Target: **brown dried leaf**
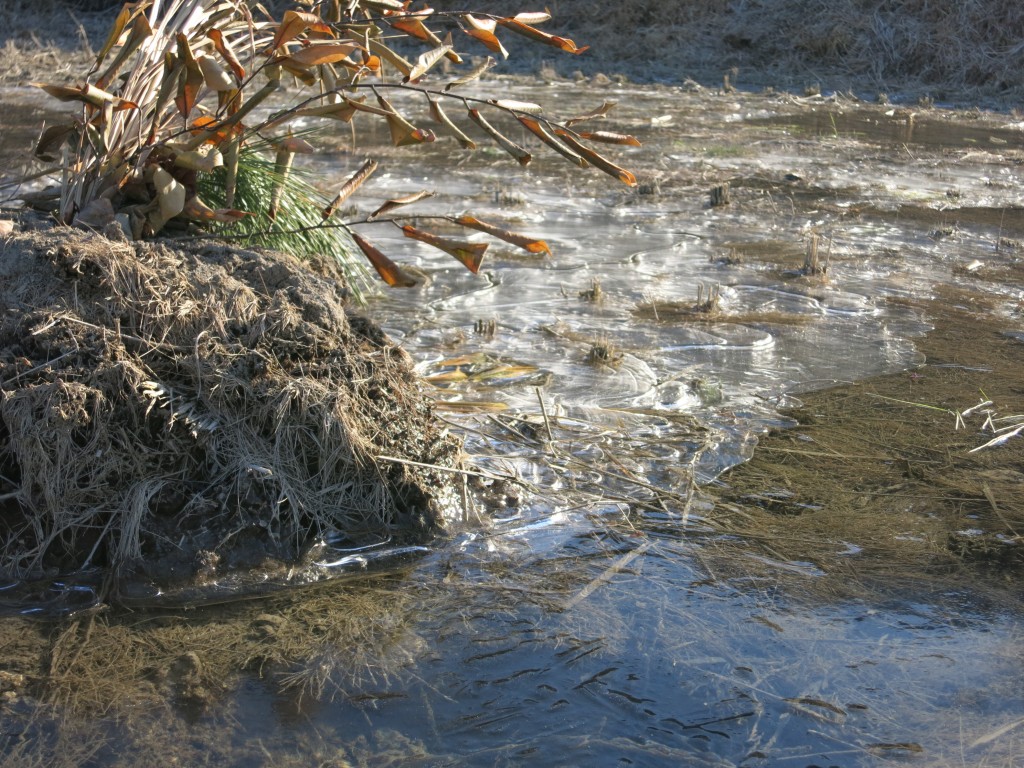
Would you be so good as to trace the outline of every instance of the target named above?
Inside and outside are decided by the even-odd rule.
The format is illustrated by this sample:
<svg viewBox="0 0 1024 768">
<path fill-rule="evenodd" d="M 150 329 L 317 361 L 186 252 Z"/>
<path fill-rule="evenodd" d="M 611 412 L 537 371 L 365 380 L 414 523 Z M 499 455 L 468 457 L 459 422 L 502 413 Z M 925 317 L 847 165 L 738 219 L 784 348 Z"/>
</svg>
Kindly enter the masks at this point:
<svg viewBox="0 0 1024 768">
<path fill-rule="evenodd" d="M 616 102 L 606 101 L 599 107 L 587 113 L 568 119 L 563 122 L 564 126 L 569 127 L 588 120 L 605 117 L 616 105 Z"/>
<path fill-rule="evenodd" d="M 487 103 L 503 109 L 535 115 L 542 113 L 543 109 L 540 105 L 533 103 L 513 100 L 499 99 L 490 99 Z"/>
<path fill-rule="evenodd" d="M 225 39 L 221 30 L 215 28 L 210 30 L 207 35 L 214 43 L 216 51 L 224 60 L 241 83 L 245 78 L 245 71 L 228 43 Z"/>
<path fill-rule="evenodd" d="M 141 9 L 133 9 L 130 3 L 126 3 L 119 12 L 105 42 L 97 56 L 95 65 L 98 69 L 99 65 L 110 51 L 117 43 L 127 25 L 131 20 L 134 14 L 140 13 Z"/>
<path fill-rule="evenodd" d="M 471 119 L 506 151 L 516 159 L 523 166 L 527 165 L 532 159 L 532 155 L 524 149 L 501 134 L 480 114 L 479 110 L 470 108 L 468 111 Z"/>
<path fill-rule="evenodd" d="M 450 219 L 459 225 L 480 231 L 522 248 L 531 253 L 540 253 L 545 252 L 549 255 L 553 254 L 545 241 L 535 239 L 501 228 L 468 215 Z"/>
<path fill-rule="evenodd" d="M 200 200 L 197 196 L 193 195 L 185 204 L 182 215 L 190 219 L 199 221 L 225 223 L 233 223 L 251 214 L 247 212 L 229 208 L 221 209 L 213 209 Z"/>
<path fill-rule="evenodd" d="M 156 167 L 153 174 L 153 182 L 157 197 L 160 226 L 183 211 L 186 199 L 186 188 L 167 171 L 160 167 Z"/>
<path fill-rule="evenodd" d="M 138 49 L 153 32 L 152 28 L 148 19 L 145 15 L 138 15 L 135 19 L 131 32 L 127 39 L 110 65 L 97 80 L 97 85 L 104 88 L 113 78 L 127 59 Z"/>
<path fill-rule="evenodd" d="M 388 124 L 394 146 L 404 146 L 434 141 L 436 137 L 434 133 L 428 129 L 421 129 L 417 128 L 396 112 L 390 103 L 378 93 L 377 98 Z"/>
<path fill-rule="evenodd" d="M 322 212 L 322 218 L 325 220 L 330 218 L 342 204 L 346 200 L 374 173 L 378 166 L 377 162 L 371 159 L 365 161 L 363 165 L 348 179 L 344 182 L 336 196 Z"/>
<path fill-rule="evenodd" d="M 403 76 L 408 77 L 412 71 L 413 65 L 396 52 L 390 48 L 376 40 L 371 38 L 369 41 L 369 49 L 371 53 L 383 59 L 396 68 Z"/>
<path fill-rule="evenodd" d="M 418 282 L 408 275 L 397 265 L 372 244 L 357 233 L 351 232 L 351 237 L 387 285 L 394 287 L 414 287 Z"/>
<path fill-rule="evenodd" d="M 74 223 L 79 226 L 101 230 L 114 220 L 115 214 L 112 203 L 108 198 L 100 197 L 92 200 L 83 207 L 75 216 Z"/>
<path fill-rule="evenodd" d="M 302 48 L 282 61 L 282 63 L 289 62 L 301 68 L 306 68 L 318 65 L 343 61 L 349 57 L 354 50 L 362 50 L 361 46 L 353 41 L 313 44 Z"/>
<path fill-rule="evenodd" d="M 237 89 L 238 83 L 233 74 L 210 55 L 201 54 L 195 59 L 203 75 L 205 82 L 210 89 L 218 92 L 233 91 Z"/>
<path fill-rule="evenodd" d="M 414 228 L 410 224 L 401 227 L 405 236 L 425 243 L 447 253 L 455 258 L 474 274 L 478 273 L 484 254 L 489 246 L 485 243 L 476 243 L 465 241 L 456 241 Z"/>
<path fill-rule="evenodd" d="M 79 87 L 40 83 L 30 83 L 30 85 L 42 89 L 51 96 L 63 102 L 78 101 L 96 108 L 102 107 L 104 103 L 111 102 L 117 110 L 139 108 L 135 103 L 118 97 L 93 85 L 89 84 Z"/>
<path fill-rule="evenodd" d="M 370 8 L 385 12 L 404 11 L 409 3 L 402 0 L 362 0 L 362 4 Z"/>
<path fill-rule="evenodd" d="M 638 147 L 642 146 L 640 141 L 632 135 L 621 134 L 612 132 L 602 131 L 595 131 L 593 132 L 579 132 L 580 137 L 588 140 L 603 143 L 633 146 Z"/>
<path fill-rule="evenodd" d="M 271 46 L 271 50 L 276 51 L 283 45 L 309 30 L 325 36 L 331 37 L 335 36 L 331 27 L 319 16 L 313 12 L 289 10 L 285 12 Z"/>
<path fill-rule="evenodd" d="M 578 166 L 584 168 L 590 164 L 579 154 L 575 152 L 549 132 L 545 126 L 536 119 L 519 114 L 518 118 L 521 123 L 543 142 L 560 154 Z"/>
<path fill-rule="evenodd" d="M 546 12 L 525 12 L 516 14 L 514 19 L 524 24 L 533 25 L 543 23 L 552 19 L 551 14 L 545 11 Z"/>
<path fill-rule="evenodd" d="M 470 14 L 463 14 L 461 18 L 468 24 L 468 28 L 463 28 L 465 32 L 479 41 L 490 50 L 501 55 L 506 60 L 509 54 L 495 34 L 496 21 L 492 19 L 478 19 Z"/>
<path fill-rule="evenodd" d="M 76 126 L 72 124 L 50 126 L 43 130 L 38 140 L 33 153 L 35 157 L 48 162 L 56 161 L 60 156 L 58 152 L 62 145 L 76 132 Z"/>
<path fill-rule="evenodd" d="M 296 111 L 280 121 L 275 121 L 275 125 L 298 116 L 320 117 L 338 120 L 344 122 L 350 122 L 357 110 L 357 106 L 362 101 L 346 99 L 339 103 L 304 108 Z"/>
<path fill-rule="evenodd" d="M 187 119 L 198 99 L 198 93 L 204 82 L 203 73 L 194 56 L 185 33 L 179 33 L 176 38 L 177 42 L 178 59 L 184 66 L 184 73 L 179 80 L 175 103 L 181 115 Z"/>
<path fill-rule="evenodd" d="M 538 42 L 555 47 L 572 54 L 580 54 L 589 49 L 589 46 L 578 47 L 571 39 L 555 36 L 537 29 L 520 20 L 520 17 L 506 17 L 498 20 L 498 24 L 516 33 Z"/>
<path fill-rule="evenodd" d="M 480 78 L 487 70 L 494 66 L 496 62 L 493 57 L 488 56 L 485 60 L 470 72 L 446 84 L 444 89 L 446 92 L 450 90 Z"/>
<path fill-rule="evenodd" d="M 466 149 L 472 150 L 476 148 L 476 144 L 467 136 L 454 124 L 443 110 L 439 102 L 432 98 L 428 97 L 430 105 L 430 112 L 432 119 L 445 127 L 449 132 L 453 134 L 462 147 Z"/>
<path fill-rule="evenodd" d="M 424 190 L 406 196 L 390 199 L 386 201 L 372 213 L 367 217 L 367 221 L 372 220 L 397 208 L 412 204 L 424 199 L 434 196 L 435 192 Z"/>
<path fill-rule="evenodd" d="M 575 139 L 569 132 L 562 130 L 556 130 L 557 135 L 572 149 L 581 155 L 590 163 L 609 175 L 613 176 L 629 186 L 636 186 L 637 182 L 635 177 L 631 172 L 616 165 L 593 150 L 585 146 Z"/>
<path fill-rule="evenodd" d="M 417 81 L 452 50 L 451 45 L 443 45 L 425 52 L 419 56 L 416 63 L 405 78 L 403 82 L 413 82 Z"/>
<path fill-rule="evenodd" d="M 271 221 L 275 221 L 278 212 L 282 195 L 289 176 L 295 153 L 283 146 L 278 146 L 276 154 L 275 169 L 273 176 L 274 181 L 271 190 L 271 197 L 267 213 Z"/>
<path fill-rule="evenodd" d="M 204 144 L 198 149 L 182 151 L 177 153 L 174 158 L 174 166 L 208 173 L 223 165 L 223 154 L 211 144 Z"/>
</svg>

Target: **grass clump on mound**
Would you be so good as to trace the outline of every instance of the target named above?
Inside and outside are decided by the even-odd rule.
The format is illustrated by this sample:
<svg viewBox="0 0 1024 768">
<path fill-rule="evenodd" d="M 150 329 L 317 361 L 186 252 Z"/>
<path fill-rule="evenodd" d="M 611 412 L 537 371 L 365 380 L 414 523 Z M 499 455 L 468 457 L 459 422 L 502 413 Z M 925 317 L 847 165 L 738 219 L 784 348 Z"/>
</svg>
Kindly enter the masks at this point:
<svg viewBox="0 0 1024 768">
<path fill-rule="evenodd" d="M 101 565 L 122 576 L 133 572 L 170 580 L 212 577 L 226 570 L 295 561 L 314 538 L 336 529 L 352 545 L 426 538 L 440 522 L 451 481 L 442 472 L 378 460 L 381 455 L 449 468 L 458 461 L 458 445 L 441 431 L 417 385 L 409 358 L 373 325 L 345 310 L 346 293 L 333 260 L 322 259 L 310 269 L 289 257 L 234 249 L 208 242 L 183 251 L 165 242 L 131 244 L 68 230 L 13 235 L 2 245 L 0 305 L 24 310 L 4 314 L 0 334 L 0 571 L 25 578 Z"/>
</svg>

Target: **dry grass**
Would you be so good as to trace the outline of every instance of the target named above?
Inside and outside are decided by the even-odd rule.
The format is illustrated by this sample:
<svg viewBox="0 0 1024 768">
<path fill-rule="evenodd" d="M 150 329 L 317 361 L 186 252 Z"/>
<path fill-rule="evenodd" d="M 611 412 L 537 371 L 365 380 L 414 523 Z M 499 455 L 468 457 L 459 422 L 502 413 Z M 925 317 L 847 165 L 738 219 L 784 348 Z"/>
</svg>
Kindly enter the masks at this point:
<svg viewBox="0 0 1024 768">
<path fill-rule="evenodd" d="M 101 44 L 112 17 L 111 10 L 99 12 L 91 11 L 55 0 L 8 0 L 0 5 L 0 84 L 23 84 L 43 76 L 57 82 L 73 79 L 78 73 L 87 71 L 95 55 L 94 46 Z"/>
<path fill-rule="evenodd" d="M 958 3 L 929 3 L 918 0 L 777 0 L 759 3 L 729 3 L 719 0 L 661 3 L 645 0 L 602 7 L 599 14 L 579 0 L 564 0 L 549 5 L 555 17 L 544 28 L 593 47 L 579 58 L 505 38 L 515 62 L 544 63 L 567 75 L 575 69 L 626 73 L 633 77 L 678 80 L 698 76 L 718 85 L 726 72 L 736 84 L 766 84 L 804 86 L 814 81 L 833 89 L 875 89 L 892 92 L 930 90 L 941 98 L 1016 99 L 1024 86 L 1024 5 L 993 0 L 970 0 Z M 67 66 L 67 51 L 77 52 L 85 63 L 84 39 L 98 46 L 115 11 L 89 11 L 94 6 L 75 0 L 17 0 L 0 4 L 0 47 L 5 46 L 0 81 L 17 82 L 44 71 L 51 80 L 74 70 Z M 433 3 L 438 10 L 488 10 L 507 15 L 511 4 L 494 0 L 469 4 L 451 0 Z M 460 47 L 472 53 L 478 48 L 467 40 Z"/>
<path fill-rule="evenodd" d="M 575 0 L 563 0 L 550 6 L 555 17 L 546 27 L 573 36 L 577 43 L 591 45 L 593 49 L 579 58 L 542 55 L 564 73 L 579 68 L 629 73 L 637 77 L 676 80 L 703 76 L 718 84 L 727 72 L 735 84 L 767 84 L 803 86 L 816 81 L 836 89 L 876 89 L 885 90 L 932 89 L 937 96 L 1001 98 L 1024 90 L 1024 6 L 993 0 L 971 0 L 959 3 L 930 3 L 919 0 L 779 0 L 735 3 L 704 1 L 660 3 L 649 0 L 608 5 L 595 12 L 593 5 Z M 496 2 L 473 4 L 497 12 L 508 12 L 508 4 Z M 435 4 L 441 9 L 461 7 L 455 0 Z"/>
<path fill-rule="evenodd" d="M 269 556 L 294 559 L 306 540 L 334 527 L 354 540 L 421 535 L 436 524 L 440 510 L 432 500 L 447 482 L 438 476 L 420 487 L 423 469 L 374 461 L 381 454 L 450 466 L 457 449 L 433 424 L 405 354 L 385 340 L 381 332 L 345 310 L 345 291 L 335 280 L 314 275 L 297 261 L 209 244 L 187 252 L 160 245 L 130 245 L 83 233 L 17 235 L 5 242 L 2 306 L 21 310 L 6 314 L 0 330 L 0 454 L 4 516 L 0 529 L 0 566 L 5 573 L 29 575 L 54 567 L 64 570 L 98 564 L 120 572 L 161 562 L 192 572 L 199 549 L 216 553 L 225 568 Z M 312 267 L 336 278 L 337 267 L 323 259 Z"/>
</svg>

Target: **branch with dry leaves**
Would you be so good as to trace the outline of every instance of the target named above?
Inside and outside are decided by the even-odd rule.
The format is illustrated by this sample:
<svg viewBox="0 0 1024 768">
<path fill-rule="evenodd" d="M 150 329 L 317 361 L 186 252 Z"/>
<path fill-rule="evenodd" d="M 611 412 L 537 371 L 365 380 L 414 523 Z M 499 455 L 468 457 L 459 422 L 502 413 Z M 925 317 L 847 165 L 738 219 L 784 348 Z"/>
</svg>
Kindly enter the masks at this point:
<svg viewBox="0 0 1024 768">
<path fill-rule="evenodd" d="M 50 126 L 41 134 L 35 153 L 40 160 L 60 163 L 62 175 L 57 213 L 62 222 L 100 228 L 116 222 L 133 238 L 153 236 L 179 220 L 211 228 L 259 218 L 270 229 L 279 215 L 296 153 L 315 153 L 315 147 L 288 127 L 295 120 L 350 124 L 365 118 L 385 121 L 395 147 L 435 142 L 438 133 L 450 135 L 465 151 L 477 147 L 473 132 L 495 143 L 523 166 L 532 161 L 532 152 L 495 124 L 496 115 L 581 169 L 592 167 L 630 186 L 637 184 L 633 174 L 593 148 L 593 144 L 639 146 L 635 137 L 608 131 L 581 131 L 575 126 L 607 115 L 613 103 L 569 119 L 549 119 L 537 103 L 463 96 L 454 91 L 484 76 L 495 63 L 490 55 L 472 67 L 453 44 L 453 32 L 497 55 L 508 57 L 500 35 L 514 34 L 573 55 L 587 48 L 538 28 L 551 18 L 547 12 L 507 16 L 410 8 L 409 0 L 321 0 L 272 18 L 258 5 L 230 0 L 142 0 L 124 5 L 82 85 L 36 84 L 55 98 L 82 104 L 81 112 L 67 124 Z M 257 140 L 271 146 L 275 159 L 268 197 L 260 211 L 235 206 L 243 153 Z M 400 223 L 404 235 L 449 253 L 475 273 L 487 244 L 455 240 Z M 346 224 L 340 225 L 388 285 L 408 285 L 412 281 L 373 244 Z M 466 215 L 448 221 L 536 252 L 550 252 L 547 244 Z M 325 229 L 341 206 L 378 168 L 370 159 L 345 181 L 321 214 Z M 287 79 L 313 91 L 288 107 L 268 111 L 269 100 Z M 430 196 L 423 191 L 386 201 L 361 223 L 371 223 L 389 212 Z M 209 206 L 199 194 L 213 177 L 223 186 L 215 197 L 224 204 Z M 413 60 L 402 55 L 412 45 L 426 48 Z M 455 76 L 441 74 L 442 60 L 460 73 Z"/>
</svg>

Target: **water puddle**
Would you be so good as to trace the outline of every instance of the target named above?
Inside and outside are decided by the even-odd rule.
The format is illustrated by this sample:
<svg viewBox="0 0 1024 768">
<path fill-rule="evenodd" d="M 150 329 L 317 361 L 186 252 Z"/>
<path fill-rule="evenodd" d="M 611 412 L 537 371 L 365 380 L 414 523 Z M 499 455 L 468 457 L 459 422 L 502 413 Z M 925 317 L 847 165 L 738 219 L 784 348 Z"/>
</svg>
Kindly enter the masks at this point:
<svg viewBox="0 0 1024 768">
<path fill-rule="evenodd" d="M 979 288 L 1010 334 L 1018 333 L 1024 198 L 1019 160 L 1022 128 L 1003 120 L 762 95 L 497 83 L 490 94 L 557 105 L 562 115 L 586 111 L 607 99 L 620 102 L 607 127 L 636 135 L 645 145 L 616 155 L 640 177 L 637 191 L 541 155 L 524 170 L 496 151 L 480 150 L 446 171 L 456 147 L 447 141 L 387 161 L 361 192 L 355 220 L 388 198 L 430 188 L 436 195 L 416 206 L 422 228 L 461 210 L 547 240 L 552 259 L 493 244 L 479 277 L 385 223 L 359 228 L 388 254 L 423 277 L 416 289 L 385 292 L 368 310 L 411 353 L 482 476 L 467 484 L 467 520 L 453 521 L 451 538 L 377 579 L 322 585 L 268 600 L 177 615 L 111 616 L 63 629 L 61 648 L 83 647 L 78 655 L 53 653 L 57 694 L 70 712 L 28 722 L 12 709 L 0 714 L 20 735 L 0 747 L 13 756 L 27 738 L 57 752 L 79 728 L 104 734 L 89 764 L 124 765 L 151 757 L 228 765 L 565 765 L 866 765 L 922 759 L 930 765 L 1009 763 L 1024 750 L 1020 603 L 927 570 L 886 582 L 857 576 L 865 542 L 842 537 L 830 559 L 777 553 L 770 543 L 732 533 L 729 507 L 715 506 L 700 490 L 749 457 L 759 435 L 794 423 L 778 410 L 814 390 L 920 366 L 919 340 L 943 305 L 931 299 L 970 276 L 991 275 Z M 318 168 L 326 195 L 370 154 L 392 154 L 371 131 L 352 149 L 337 137 L 331 166 Z M 117 687 L 99 672 L 118 658 L 130 660 Z M 711 206 L 710 190 L 727 185 L 730 204 Z M 46 630 L 18 623 L 5 630 L 42 638 Z M 105 700 L 111 716 L 74 717 Z M 179 717 L 160 716 L 169 700 Z"/>
</svg>

